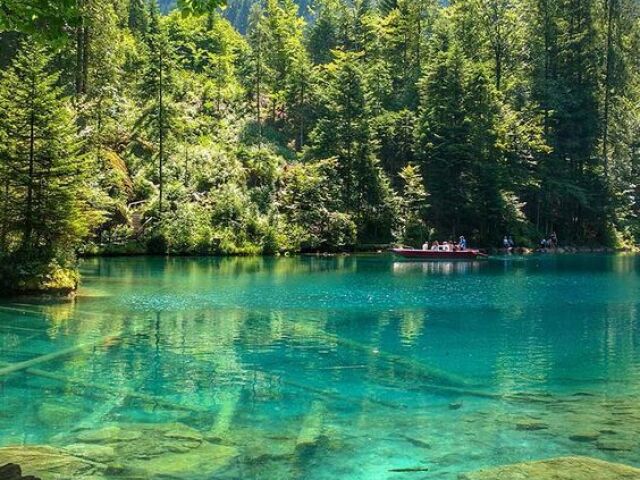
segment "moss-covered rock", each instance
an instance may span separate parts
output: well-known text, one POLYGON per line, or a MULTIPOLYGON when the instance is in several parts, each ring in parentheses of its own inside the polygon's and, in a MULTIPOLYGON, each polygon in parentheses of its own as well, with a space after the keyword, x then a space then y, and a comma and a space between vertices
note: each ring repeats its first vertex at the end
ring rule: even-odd
POLYGON ((607 462, 589 457, 569 456, 546 460, 520 463, 482 470, 461 475, 459 480, 640 480, 640 469, 621 464, 607 462))

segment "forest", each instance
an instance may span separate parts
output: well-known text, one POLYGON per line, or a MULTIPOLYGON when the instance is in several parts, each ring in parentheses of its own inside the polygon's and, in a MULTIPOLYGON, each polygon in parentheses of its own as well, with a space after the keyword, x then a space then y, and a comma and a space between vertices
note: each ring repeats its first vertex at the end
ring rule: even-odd
POLYGON ((640 3, 636 0, 411 0, 315 0, 302 6, 292 0, 263 0, 252 3, 244 27, 234 28, 218 0, 182 0, 167 14, 155 0, 0 0, 0 278, 3 287, 23 290, 68 289, 77 283, 77 255, 142 253, 184 255, 264 254, 346 250, 394 244, 419 245, 426 239, 467 237, 470 244, 482 247, 497 245, 504 234, 512 235, 519 245, 532 246, 553 230, 566 245, 633 246, 640 237, 640 3))

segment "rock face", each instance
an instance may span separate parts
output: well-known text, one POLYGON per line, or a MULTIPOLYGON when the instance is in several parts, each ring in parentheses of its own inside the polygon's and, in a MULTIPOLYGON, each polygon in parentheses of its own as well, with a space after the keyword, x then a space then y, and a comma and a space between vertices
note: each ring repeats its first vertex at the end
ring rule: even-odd
POLYGON ((640 469, 620 464, 606 462, 588 457, 570 456, 540 461, 526 462, 487 469, 461 475, 459 480, 640 480, 640 469))

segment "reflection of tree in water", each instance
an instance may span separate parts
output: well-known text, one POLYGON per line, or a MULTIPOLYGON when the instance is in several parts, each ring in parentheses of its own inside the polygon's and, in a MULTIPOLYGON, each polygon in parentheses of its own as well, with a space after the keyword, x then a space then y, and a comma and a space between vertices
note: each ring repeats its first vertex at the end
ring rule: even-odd
POLYGON ((416 311, 406 310, 401 313, 399 333, 403 344, 410 346, 414 345, 417 339, 423 331, 425 319, 425 313, 421 310, 416 311))

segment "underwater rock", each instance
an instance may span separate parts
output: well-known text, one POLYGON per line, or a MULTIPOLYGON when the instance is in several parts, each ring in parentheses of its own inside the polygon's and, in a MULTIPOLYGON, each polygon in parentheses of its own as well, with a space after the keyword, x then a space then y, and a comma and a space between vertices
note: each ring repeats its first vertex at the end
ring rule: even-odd
POLYGON ((116 456, 116 453, 114 448, 110 446, 97 445, 93 444, 72 444, 64 446, 64 450, 75 456, 83 458, 102 463, 108 463, 114 460, 116 456))
POLYGON ((457 410, 463 407, 463 402, 461 401, 457 402, 454 402, 449 404, 448 407, 450 410, 457 410))
POLYGON ((203 441, 203 435, 197 430, 186 425, 180 423, 176 423, 171 425, 169 429, 164 433, 164 437, 174 439, 180 439, 191 440, 199 442, 203 441))
POLYGON ((588 457, 571 456, 547 460, 527 462, 480 470, 475 472, 460 475, 459 480, 587 480, 640 480, 640 469, 621 464, 612 463, 588 457))
POLYGON ((167 453, 148 459, 133 460, 129 467, 146 472, 152 479, 159 475, 163 478, 192 478, 195 471, 199 478, 212 478, 234 458, 238 455, 237 449, 233 447, 204 443, 198 447, 184 453, 167 453))
POLYGON ((231 460, 239 455, 238 450, 235 446, 223 445, 215 445, 205 441, 201 432, 182 423, 152 424, 135 423, 113 423, 96 430, 82 430, 75 435, 75 443, 65 448, 78 457, 88 458, 108 465, 105 473, 109 478, 116 477, 131 480, 155 478, 172 478, 191 479, 195 473, 200 478, 213 478, 222 468, 226 468, 231 460))
POLYGON ((45 403, 37 410, 37 417, 40 422, 48 426, 59 426, 70 423, 82 416, 82 412, 77 409, 65 405, 54 403, 45 403))
POLYGON ((596 443, 596 448, 602 451, 631 451, 634 447, 634 441, 631 439, 622 437, 615 436, 617 437, 610 437, 599 439, 596 443))
POLYGON ((534 420, 524 420, 516 423, 516 430, 523 431, 532 431, 545 430, 549 428, 548 424, 540 421, 534 420))
POLYGON ((135 440, 141 437, 142 435, 141 431, 127 430, 117 426, 109 426, 96 430, 81 431, 77 436, 78 440, 90 443, 115 443, 135 440))
POLYGON ((580 442, 593 442, 597 440, 600 436, 600 432, 596 431, 584 431, 586 432, 581 432, 570 435, 568 438, 573 441, 580 442))
POLYGON ((19 464, 25 472, 50 480, 76 480, 101 479, 101 473, 106 469, 105 465, 96 462, 92 462, 75 456, 64 450, 47 446, 16 446, 0 448, 0 464, 12 463, 19 464))

